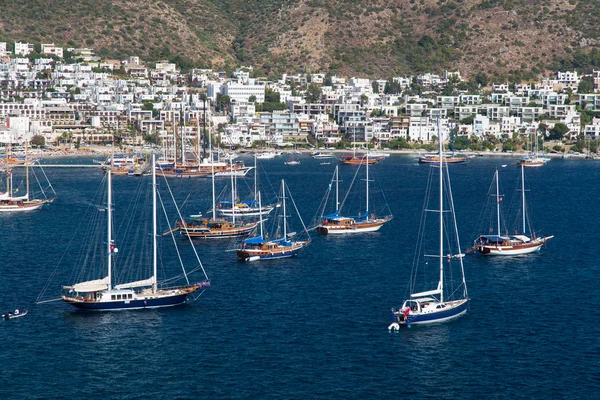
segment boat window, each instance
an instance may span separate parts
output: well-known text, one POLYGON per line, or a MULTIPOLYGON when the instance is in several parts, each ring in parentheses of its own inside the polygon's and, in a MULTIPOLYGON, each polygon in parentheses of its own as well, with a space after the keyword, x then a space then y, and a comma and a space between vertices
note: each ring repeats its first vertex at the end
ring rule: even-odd
POLYGON ((121 296, 119 293, 117 296, 117 300, 121 300, 121 296))
POLYGON ((115 295, 111 295, 111 300, 115 300, 116 296, 115 295))
POLYGON ((128 294, 128 298, 131 299, 132 299, 132 294, 128 294))

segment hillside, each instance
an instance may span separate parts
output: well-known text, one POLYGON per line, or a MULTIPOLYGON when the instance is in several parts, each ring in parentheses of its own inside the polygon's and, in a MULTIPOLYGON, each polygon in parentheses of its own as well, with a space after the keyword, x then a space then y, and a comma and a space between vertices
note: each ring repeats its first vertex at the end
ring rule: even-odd
POLYGON ((49 0, 3 0, 0 16, 0 41, 52 42, 67 47, 93 47, 100 56, 139 55, 148 60, 170 59, 184 66, 222 67, 251 64, 259 68, 258 74, 272 75, 284 72, 309 71, 328 71, 345 75, 380 77, 428 71, 459 70, 468 77, 482 72, 499 78, 532 79, 542 73, 558 68, 590 69, 600 64, 600 58, 594 49, 600 38, 600 5, 594 0, 278 0, 49 0))

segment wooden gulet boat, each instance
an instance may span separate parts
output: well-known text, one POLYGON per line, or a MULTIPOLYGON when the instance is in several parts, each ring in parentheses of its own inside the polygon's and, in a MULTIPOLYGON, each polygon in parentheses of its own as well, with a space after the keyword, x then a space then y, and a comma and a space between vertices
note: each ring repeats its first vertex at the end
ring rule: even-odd
MULTIPOLYGON (((51 197, 46 197, 42 199, 32 199, 30 195, 29 169, 28 150, 28 145, 26 141, 25 173, 26 177, 26 193, 22 196, 15 196, 14 193, 15 190, 13 186, 13 174, 10 167, 6 167, 6 192, 2 193, 0 191, 0 212, 17 213, 37 210, 51 203, 55 200, 56 196, 54 189, 51 185, 49 186, 55 196, 51 197)), ((42 193, 45 197, 45 193, 42 189, 42 193)))
MULTIPOLYGON (((268 240, 264 232, 262 215, 259 224, 260 230, 260 235, 255 237, 244 240, 241 245, 236 251, 237 256, 241 259, 247 261, 270 260, 291 257, 297 255, 298 251, 305 247, 310 241, 310 237, 306 228, 302 221, 302 225, 307 236, 308 240, 297 240, 295 232, 288 232, 287 222, 286 187, 284 180, 282 180, 281 192, 282 210, 282 225, 283 233, 281 237, 274 240, 268 240)), ((258 194, 259 207, 261 205, 260 192, 258 194)), ((289 198, 293 201, 290 194, 289 198)), ((302 220, 298 213, 298 217, 302 220)))
POLYGON ((554 236, 538 237, 534 232, 526 236, 527 229, 526 206, 524 180, 524 169, 525 165, 521 164, 521 184, 522 232, 520 235, 517 230, 513 235, 501 235, 500 212, 500 205, 502 201, 502 197, 499 193, 499 174, 497 169, 494 176, 496 187, 495 200, 496 204, 496 234, 480 235, 474 242, 473 249, 484 255, 490 255, 511 256, 528 254, 540 251, 543 245, 554 236))
MULTIPOLYGON (((236 223, 235 214, 232 214, 232 222, 222 219, 217 219, 216 212, 215 183, 215 174, 213 165, 211 174, 212 178, 212 218, 198 221, 194 221, 187 222, 183 220, 177 223, 177 229, 183 235, 191 238, 212 239, 220 239, 243 236, 249 235, 252 230, 256 228, 258 222, 242 223, 236 223)), ((234 195, 234 191, 233 187, 234 175, 230 175, 232 183, 232 202, 234 195)), ((212 162, 212 147, 209 141, 210 153, 212 162)))
POLYGON ((391 220, 393 216, 379 217, 375 216, 370 210, 369 197, 369 163, 365 163, 366 167, 366 205, 365 212, 357 216, 353 217, 344 216, 340 215, 339 188, 339 171, 337 166, 332 181, 335 182, 335 197, 336 207, 334 213, 327 215, 322 215, 316 229, 319 233, 326 234, 347 234, 373 232, 378 231, 383 225, 391 220))

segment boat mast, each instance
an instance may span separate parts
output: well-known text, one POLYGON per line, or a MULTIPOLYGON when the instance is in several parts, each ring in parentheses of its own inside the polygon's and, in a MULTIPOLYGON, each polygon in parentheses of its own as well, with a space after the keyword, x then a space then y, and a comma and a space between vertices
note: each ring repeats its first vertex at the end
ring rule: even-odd
POLYGON ((112 242, 112 171, 113 165, 108 169, 108 174, 107 181, 108 185, 107 200, 107 228, 108 264, 108 290, 112 290, 112 253, 114 249, 114 246, 112 242))
MULTIPOLYGON (((262 240, 263 238, 263 221, 262 214, 263 213, 259 212, 259 216, 260 232, 260 236, 262 240)), ((259 209, 262 209, 261 195, 259 191, 258 193, 258 197, 259 209)))
POLYGON ((26 199, 28 202, 29 198, 29 177, 28 158, 28 141, 26 138, 25 143, 25 159, 26 179, 26 199))
POLYGON ((336 184, 336 213, 339 212, 339 204, 340 206, 339 199, 339 166, 336 166, 335 174, 336 184))
MULTIPOLYGON (((235 184, 233 170, 231 174, 230 173, 231 179, 231 185, 232 189, 231 192, 231 197, 232 223, 235 224, 235 184)), ((232 156, 230 156, 230 162, 232 162, 232 156)))
POLYGON ((497 235, 501 237, 500 224, 500 205, 499 184, 499 173, 497 168, 495 173, 496 189, 496 198, 497 218, 497 235))
POLYGON ((443 242, 444 238, 443 233, 443 170, 442 143, 442 135, 440 127, 440 122, 438 118, 438 137, 439 155, 440 153, 439 162, 439 205, 440 219, 439 230, 440 228, 439 237, 439 260, 440 278, 438 286, 440 293, 440 301, 442 304, 444 300, 443 297, 443 242))
MULTIPOLYGON (((257 156, 255 153, 254 158, 254 171, 255 169, 254 176, 254 197, 256 200, 257 196, 257 178, 258 174, 257 167, 257 156)), ((232 167, 232 171, 233 173, 233 169, 232 167)))
POLYGON ((286 221, 286 203, 285 198, 286 200, 285 193, 285 183, 283 179, 282 180, 282 189, 281 187, 282 192, 283 212, 283 231, 284 229, 283 238, 285 242, 287 236, 286 221))
POLYGON ((369 216, 369 154, 367 151, 366 156, 366 204, 366 208, 365 212, 367 213, 367 220, 369 216))
POLYGON ((525 206, 526 208, 525 197, 524 176, 524 166, 525 165, 521 164, 521 180, 522 186, 521 184, 522 198, 522 225, 523 229, 522 231, 524 235, 526 232, 526 211, 525 206))
MULTIPOLYGON (((215 188, 215 184, 214 163, 212 149, 212 145, 210 135, 209 138, 209 161, 211 164, 212 186, 212 217, 214 222, 216 219, 216 209, 215 188)), ((205 137, 205 132, 204 135, 205 137)))
POLYGON ((152 170, 153 202, 153 279, 153 286, 152 288, 154 294, 157 290, 157 192, 155 160, 155 156, 153 153, 152 158, 152 170))

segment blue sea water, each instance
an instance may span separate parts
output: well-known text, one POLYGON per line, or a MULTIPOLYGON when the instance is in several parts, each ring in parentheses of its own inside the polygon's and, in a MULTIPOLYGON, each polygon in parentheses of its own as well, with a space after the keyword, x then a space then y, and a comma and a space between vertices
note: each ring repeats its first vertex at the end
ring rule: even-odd
MULTIPOLYGON (((390 308, 400 306, 409 278, 428 170, 411 156, 393 156, 372 168, 383 189, 395 219, 376 233, 344 238, 313 235, 313 242, 295 258, 261 263, 239 263, 224 243, 200 242, 197 247, 213 286, 196 302, 174 309, 100 313, 79 312, 60 302, 37 305, 33 303, 53 271, 101 180, 102 172, 94 169, 50 169, 46 171, 60 197, 49 209, 17 216, 0 215, 0 312, 23 306, 31 311, 25 318, 0 322, 0 398, 53 399, 57 398, 174 399, 208 398, 213 399, 304 399, 308 398, 343 399, 400 397, 425 398, 595 398, 600 388, 600 308, 598 247, 595 243, 599 213, 597 183, 600 178, 600 163, 586 160, 553 160, 544 167, 527 169, 528 197, 537 232, 556 235, 539 254, 514 258, 487 258, 470 254, 464 261, 472 306, 465 316, 449 323, 389 332, 390 308)), ((468 247, 477 233, 476 223, 496 166, 509 164, 502 172, 507 180, 519 178, 515 159, 483 157, 450 168, 462 248, 468 247)), ((282 159, 262 161, 274 188, 284 177, 306 222, 314 216, 332 176, 334 163, 326 167, 304 155, 299 166, 285 166, 282 159)), ((209 208, 210 180, 172 180, 176 196, 181 202, 191 193, 185 212, 194 213, 209 208)), ((49 292, 57 297, 70 271, 57 271, 49 292)), ((340 175, 347 184, 355 167, 340 166, 340 175)), ((115 185, 127 191, 129 177, 115 185)))

